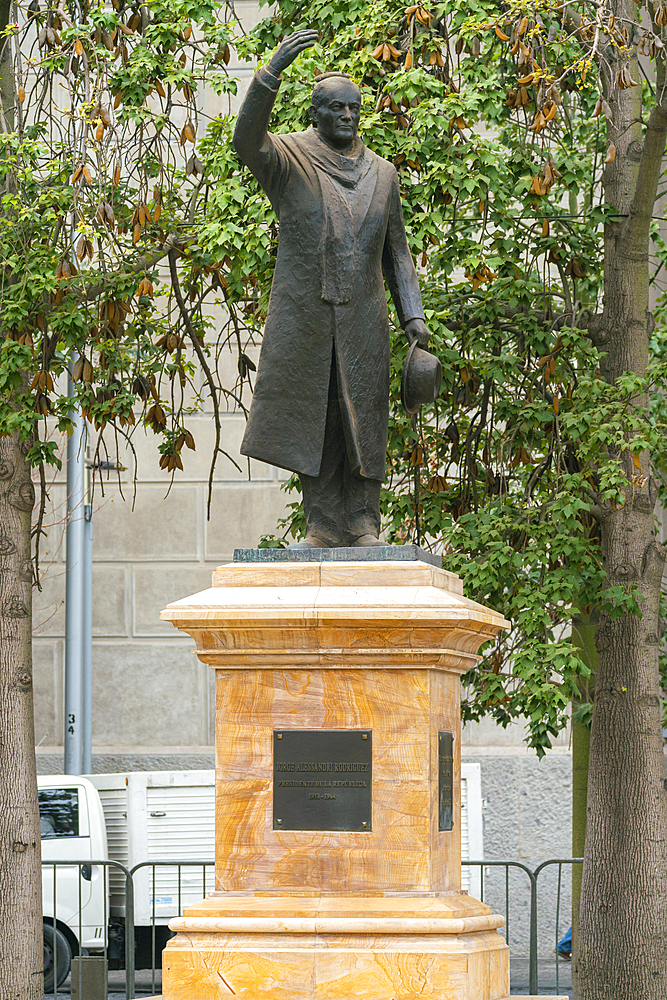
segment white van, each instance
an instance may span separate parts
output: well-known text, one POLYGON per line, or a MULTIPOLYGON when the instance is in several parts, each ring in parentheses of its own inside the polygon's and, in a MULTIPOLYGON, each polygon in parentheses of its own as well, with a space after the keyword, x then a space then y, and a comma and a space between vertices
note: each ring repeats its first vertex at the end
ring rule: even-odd
POLYGON ((73 955, 106 951, 111 969, 124 967, 125 916, 125 879, 121 870, 91 863, 114 859, 129 869, 143 862, 173 861, 173 866, 140 869, 133 878, 136 968, 151 968, 154 952, 158 957, 169 935, 167 921, 212 891, 215 833, 214 770, 182 772, 134 772, 80 776, 58 775, 38 776, 38 788, 42 842, 45 992, 65 981, 73 955), (185 867, 179 872, 175 863, 186 861, 207 862, 210 867, 185 867), (80 865, 63 865, 68 861, 84 862, 80 865))

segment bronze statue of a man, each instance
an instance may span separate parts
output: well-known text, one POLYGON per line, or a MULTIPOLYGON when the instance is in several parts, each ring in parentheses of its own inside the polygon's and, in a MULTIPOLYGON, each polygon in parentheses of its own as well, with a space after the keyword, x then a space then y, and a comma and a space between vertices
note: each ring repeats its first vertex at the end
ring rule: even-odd
POLYGON ((257 71, 239 113, 234 138, 235 149, 268 196, 280 222, 279 248, 254 393, 241 453, 297 473, 301 480, 307 537, 297 547, 367 546, 380 544, 380 488, 385 475, 390 367, 389 325, 383 271, 407 339, 425 347, 428 340, 418 280, 405 235, 397 172, 392 164, 370 151, 357 137, 362 95, 356 84, 343 74, 327 74, 314 87, 311 108, 312 128, 281 136, 268 133, 271 110, 281 82, 281 72, 318 39, 315 30, 300 30, 281 43, 268 64, 257 71))

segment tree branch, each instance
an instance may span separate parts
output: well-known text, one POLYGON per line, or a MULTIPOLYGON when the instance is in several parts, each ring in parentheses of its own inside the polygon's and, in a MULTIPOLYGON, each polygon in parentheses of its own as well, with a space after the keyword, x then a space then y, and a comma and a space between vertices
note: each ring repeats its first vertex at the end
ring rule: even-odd
POLYGON ((168 255, 172 286, 182 319, 206 379, 211 397, 216 431, 215 445, 210 467, 208 484, 207 517, 210 518, 213 478, 218 453, 226 455, 240 472, 243 472, 237 462, 220 447, 221 431, 220 418, 218 406, 218 395, 213 376, 202 348, 191 321, 190 315, 183 297, 176 264, 177 258, 177 249, 172 246, 168 255))
MULTIPOLYGON (((177 249, 177 244, 180 238, 175 234, 169 234, 165 241, 155 253, 149 257, 143 257, 139 258, 136 264, 127 271, 123 272, 123 276, 137 275, 143 272, 151 269, 174 250, 177 249)), ((82 289, 80 293, 82 299, 93 300, 103 293, 109 282, 98 282, 98 283, 86 289, 82 289)))
POLYGON ((645 252, 656 198, 659 180, 662 174, 662 161, 667 141, 667 107, 656 105, 651 111, 643 144, 636 186, 625 229, 623 240, 632 250, 645 252))

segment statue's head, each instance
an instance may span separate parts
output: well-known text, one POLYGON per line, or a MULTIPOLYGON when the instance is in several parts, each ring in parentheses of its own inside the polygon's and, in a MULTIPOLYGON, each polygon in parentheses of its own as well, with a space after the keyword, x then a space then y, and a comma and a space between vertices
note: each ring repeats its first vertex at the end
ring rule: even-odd
POLYGON ((344 149, 350 145, 356 136, 359 124, 361 107, 361 91, 353 81, 343 74, 327 74, 318 81, 313 91, 310 110, 312 123, 320 135, 327 143, 335 148, 344 149))

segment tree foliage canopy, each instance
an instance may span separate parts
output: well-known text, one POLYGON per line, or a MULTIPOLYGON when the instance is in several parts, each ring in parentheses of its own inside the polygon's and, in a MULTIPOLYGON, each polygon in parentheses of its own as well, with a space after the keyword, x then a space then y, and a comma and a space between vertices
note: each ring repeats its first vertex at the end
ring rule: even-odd
MULTIPOLYGON (((604 339, 599 327, 603 279, 602 228, 623 223, 605 197, 604 180, 616 156, 605 127, 614 113, 605 96, 613 87, 641 89, 644 108, 655 106, 655 91, 637 65, 637 50, 663 64, 664 45, 658 5, 647 28, 615 17, 602 3, 449 3, 427 6, 386 2, 333 4, 284 2, 245 41, 243 51, 264 60, 284 33, 308 25, 321 30, 321 46, 289 69, 274 112, 277 132, 304 127, 313 75, 336 66, 363 85, 363 141, 398 167, 411 249, 420 265, 425 308, 434 348, 444 365, 444 387, 437 405, 411 421, 400 409, 400 373, 407 346, 395 322, 389 473, 383 502, 388 536, 393 541, 415 540, 446 552, 446 565, 462 574, 468 595, 502 610, 514 622, 511 632, 497 641, 468 680, 463 718, 477 719, 489 712, 502 725, 523 714, 529 718, 528 741, 540 754, 566 722, 566 707, 588 669, 564 631, 573 612, 601 608, 614 618, 625 613, 641 615, 641 598, 634 583, 610 584, 603 562, 597 513, 601 505, 621 506, 647 483, 639 457, 650 450, 653 475, 662 491, 665 468, 664 335, 660 303, 649 371, 631 370, 611 384, 604 376, 604 339), (623 459, 632 456, 630 478, 623 459)), ((665 251, 656 225, 653 232, 656 272, 665 251)), ((295 534, 300 527, 300 507, 284 525, 295 534)), ((262 281, 259 315, 263 316, 269 284, 262 281)))
MULTIPOLYGON (((278 223, 260 189, 232 152, 230 100, 238 86, 227 69, 231 51, 264 62, 283 35, 305 25, 320 30, 320 44, 289 68, 274 111, 273 130, 284 132, 306 127, 313 78, 332 68, 348 72, 363 88, 362 138, 374 151, 394 162, 399 173, 410 246, 418 262, 432 347, 444 364, 443 393, 436 404, 413 421, 399 407, 400 373, 407 345, 395 319, 388 481, 382 497, 388 538, 441 548, 471 597, 501 609, 514 624, 468 677, 464 718, 491 713, 502 725, 523 714, 530 720, 528 741, 540 754, 565 723, 567 707, 587 669, 563 631, 573 610, 601 607, 613 615, 642 612, 635 584, 610 585, 602 560, 597 507, 623 504, 647 483, 639 457, 650 450, 656 481, 667 469, 664 305, 657 310, 651 366, 611 382, 604 378, 605 347, 598 323, 603 281, 602 228, 623 224, 606 200, 604 184, 617 152, 607 136, 610 88, 636 88, 646 110, 655 103, 655 89, 637 63, 637 48, 664 73, 663 5, 654 4, 640 26, 596 2, 458 0, 408 7, 393 0, 280 0, 254 30, 244 33, 232 7, 213 2, 33 3, 3 30, 8 59, 1 83, 4 119, 0 173, 4 187, 0 242, 3 262, 0 433, 19 431, 34 466, 59 461, 47 418, 66 431, 78 405, 96 432, 98 456, 143 425, 156 433, 162 467, 177 476, 194 441, 186 417, 202 400, 193 380, 199 368, 217 414, 227 404, 243 408, 254 367, 247 347, 260 341, 277 247, 278 223), (238 380, 222 384, 220 354, 231 347, 238 359, 238 380), (201 98, 204 86, 217 93, 219 114, 206 118, 201 98), (213 302, 223 305, 227 319, 221 326, 210 319, 213 302), (62 377, 69 364, 74 382, 68 395, 62 377), (623 458, 634 457, 630 478, 623 458)), ((667 261, 667 251, 656 226, 653 245, 657 260, 667 261)), ((299 532, 299 504, 284 529, 299 532)), ((219 435, 211 470, 224 445, 219 435)))

